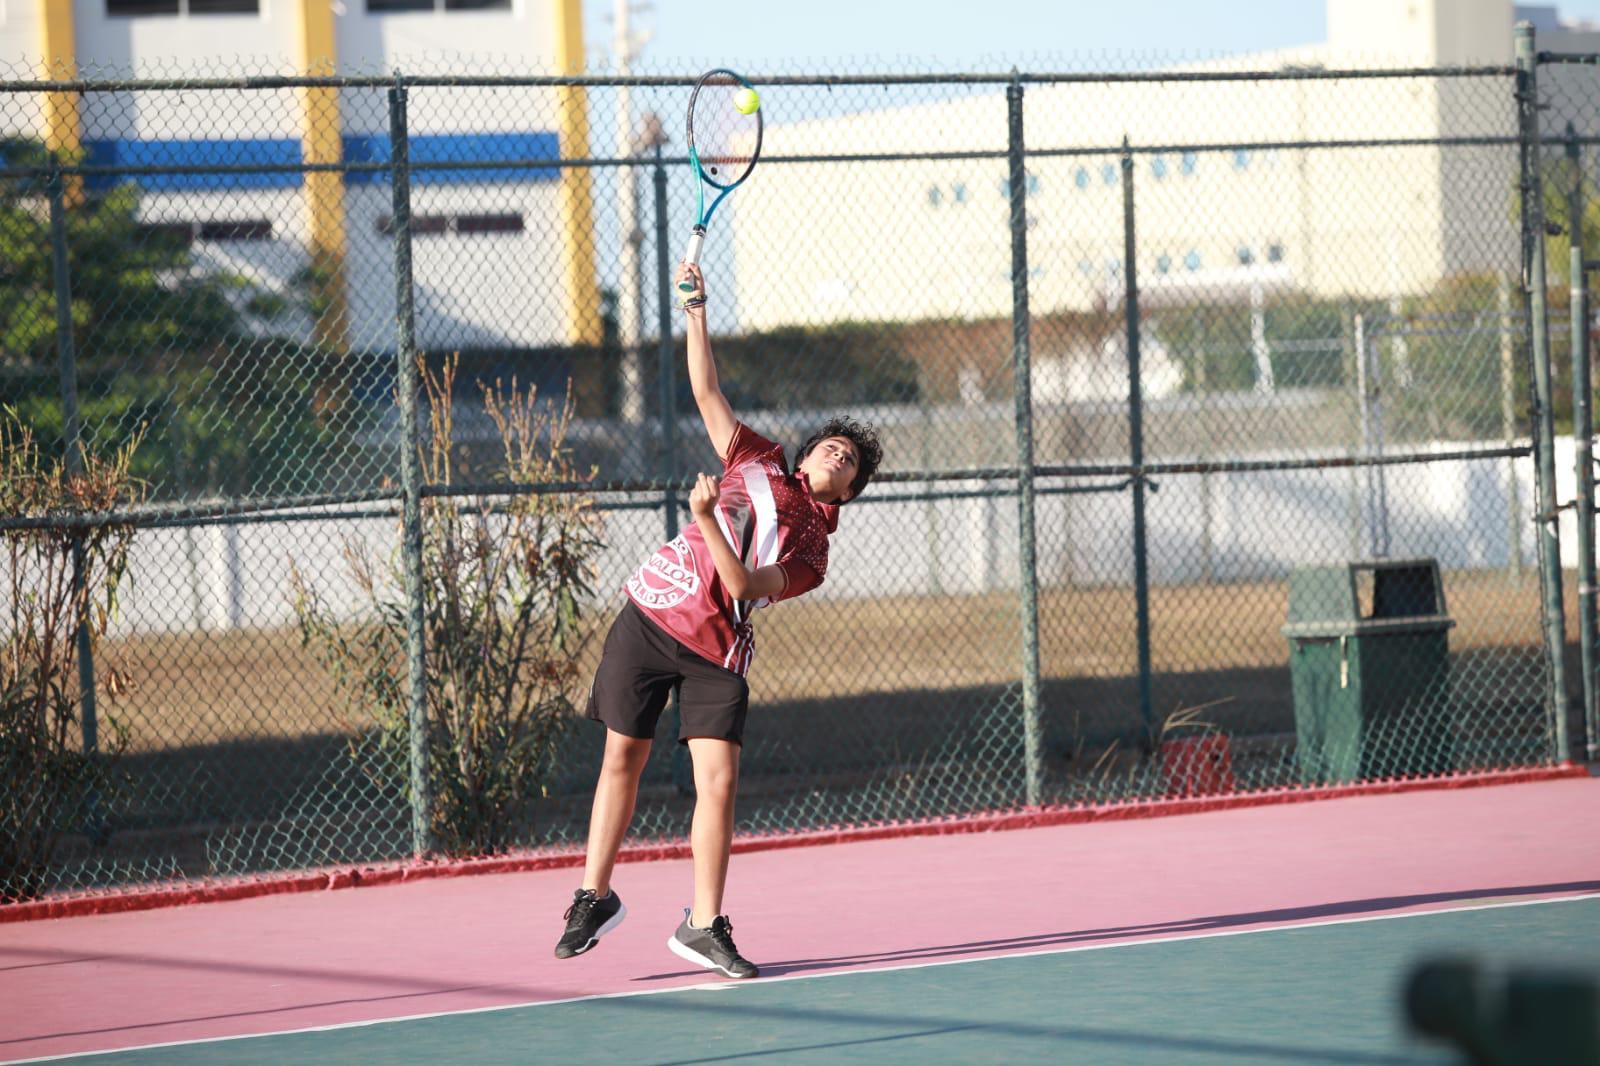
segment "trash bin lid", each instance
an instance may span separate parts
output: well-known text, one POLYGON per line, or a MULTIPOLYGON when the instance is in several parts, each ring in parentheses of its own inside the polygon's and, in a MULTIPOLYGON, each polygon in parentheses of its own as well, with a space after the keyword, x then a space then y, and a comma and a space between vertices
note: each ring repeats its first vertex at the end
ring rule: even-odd
POLYGON ((1447 617, 1437 561, 1430 558, 1346 562, 1340 565, 1304 568, 1290 573, 1288 627, 1315 625, 1323 636, 1355 633, 1354 624, 1406 623, 1408 627, 1425 619, 1443 620, 1447 617))
POLYGON ((1290 638, 1330 638, 1387 634, 1419 633, 1447 631, 1457 624, 1452 618, 1435 615, 1351 621, 1323 620, 1285 624, 1280 630, 1283 635, 1290 638))

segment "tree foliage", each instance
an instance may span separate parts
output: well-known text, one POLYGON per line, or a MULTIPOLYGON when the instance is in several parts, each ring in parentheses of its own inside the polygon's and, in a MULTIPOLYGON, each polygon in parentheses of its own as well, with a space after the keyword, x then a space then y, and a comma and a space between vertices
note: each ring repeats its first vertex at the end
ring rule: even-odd
MULTIPOLYGON (((163 496, 297 489, 289 468, 314 471, 330 447, 332 420, 320 386, 329 355, 287 336, 290 313, 310 300, 304 287, 277 293, 245 277, 203 265, 181 228, 145 224, 138 186, 126 182, 101 190, 83 190, 80 178, 68 177, 63 195, 71 325, 81 421, 86 439, 113 448, 140 432, 146 439, 130 470, 163 496)), ((0 140, 0 161, 11 175, 0 180, 0 399, 10 403, 40 442, 61 441, 66 422, 59 380, 60 349, 47 170, 68 161, 29 139, 0 140)))

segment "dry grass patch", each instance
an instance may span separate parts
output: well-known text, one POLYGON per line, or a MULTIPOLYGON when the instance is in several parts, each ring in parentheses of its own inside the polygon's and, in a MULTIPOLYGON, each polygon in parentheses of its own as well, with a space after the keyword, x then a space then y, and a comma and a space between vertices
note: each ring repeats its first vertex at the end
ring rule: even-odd
MULTIPOLYGON (((752 672, 753 696, 760 702, 845 698, 886 692, 987 687, 1020 680, 1021 614, 1015 594, 997 593, 973 597, 800 600, 757 615, 757 664, 752 672)), ((290 628, 226 633, 186 633, 106 642, 99 660, 128 674, 133 687, 109 708, 132 728, 134 751, 184 745, 348 732, 354 725, 329 676, 290 628)), ((1286 667, 1288 646, 1280 631, 1287 611, 1287 584, 1274 582, 1152 588, 1151 605, 1153 657, 1157 671, 1178 673, 1286 667)), ((1124 677, 1136 669, 1134 596, 1128 587, 1044 590, 1039 599, 1042 671, 1047 678, 1124 677)), ((1449 613, 1459 622, 1449 637, 1453 651, 1536 646, 1540 640, 1538 579, 1531 569, 1515 580, 1502 572, 1449 574, 1445 580, 1449 613)), ((591 616, 591 637, 582 661, 584 676, 591 674, 616 601, 591 616)))

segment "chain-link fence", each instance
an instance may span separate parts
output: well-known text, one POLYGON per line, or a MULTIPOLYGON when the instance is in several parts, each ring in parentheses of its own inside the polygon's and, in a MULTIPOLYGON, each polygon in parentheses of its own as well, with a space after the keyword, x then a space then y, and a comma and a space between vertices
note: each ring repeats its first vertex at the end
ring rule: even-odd
MULTIPOLYGON (((1569 758, 1555 497, 1586 445, 1554 436, 1571 404, 1565 295, 1547 309, 1535 270, 1540 213, 1559 203, 1563 146, 1596 144, 1592 87, 1558 80, 1560 106, 1535 112, 1532 63, 1518 69, 1231 70, 1221 63, 1144 75, 762 76, 765 156, 718 215, 706 243, 711 322, 723 388, 741 418, 792 447, 834 412, 877 424, 887 463, 872 489, 845 509, 819 591, 760 614, 739 831, 763 832, 1545 765, 1569 758)), ((50 808, 11 802, 5 896, 396 860, 429 851, 565 848, 583 840, 600 730, 574 719, 624 580, 684 520, 687 479, 717 462, 693 412, 668 272, 693 220, 680 116, 692 78, 398 78, 9 82, 0 102, 9 137, 0 171, 0 397, 62 475, 133 444, 121 481, 104 497, 49 506, 36 494, 3 519, 7 716, 36 716, 8 739, 12 784, 56 797, 50 808), (126 556, 85 566, 87 529, 116 529, 126 556), (31 637, 49 608, 73 646, 31 637)), ((661 743, 647 769, 634 828, 643 837, 684 837, 693 800, 685 753, 661 743)), ((1566 285, 1554 238, 1549 289, 1566 285)))

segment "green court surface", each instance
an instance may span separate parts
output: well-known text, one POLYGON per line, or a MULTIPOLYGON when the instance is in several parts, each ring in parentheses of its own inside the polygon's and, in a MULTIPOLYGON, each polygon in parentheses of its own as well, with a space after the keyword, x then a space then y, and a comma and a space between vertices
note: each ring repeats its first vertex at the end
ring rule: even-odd
MULTIPOLYGON (((139 1049, 79 1058, 129 1064, 433 1062, 446 1063, 873 1063, 1326 1064, 1446 1063, 1464 1061, 1451 1051, 1407 1034, 1399 994, 1413 963, 1425 957, 1468 954, 1494 966, 1569 966, 1600 973, 1600 896, 1500 905, 910 967, 794 977, 409 1019, 359 1026, 139 1049)), ((953 939, 983 937, 983 915, 974 913, 968 931, 950 930, 953 939)))

